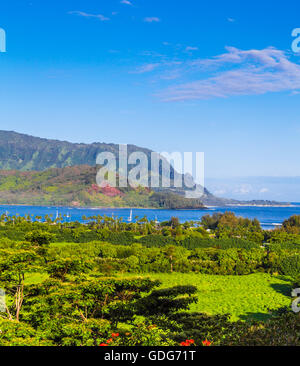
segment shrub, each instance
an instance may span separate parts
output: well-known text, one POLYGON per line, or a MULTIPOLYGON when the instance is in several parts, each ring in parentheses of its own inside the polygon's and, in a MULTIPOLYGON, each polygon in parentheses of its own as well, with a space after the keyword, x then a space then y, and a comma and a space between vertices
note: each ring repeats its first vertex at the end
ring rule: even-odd
POLYGON ((54 236, 54 235, 48 232, 43 231, 39 230, 35 230, 30 232, 25 235, 25 240, 30 242, 30 243, 39 245, 40 246, 45 245, 49 245, 52 240, 53 240, 54 236))
POLYGON ((176 346, 175 342, 171 339, 171 335, 169 331, 161 329, 156 325, 141 323, 137 325, 133 328, 132 332, 125 334, 121 341, 123 346, 146 346, 151 347, 160 346, 176 346))
POLYGON ((154 234, 150 234, 152 235, 145 236, 139 239, 138 242, 145 246, 149 248, 152 247, 163 247, 169 245, 175 245, 178 243, 177 242, 174 238, 167 236, 160 235, 154 234))
POLYGON ((46 340, 45 337, 30 326, 26 324, 2 319, 0 322, 0 346, 50 346, 54 344, 50 340, 46 340))
POLYGON ((114 244, 123 245, 130 245, 134 243, 135 242, 135 238, 133 233, 131 232, 122 232, 118 233, 114 232, 110 232, 110 233, 105 240, 110 243, 114 244))
POLYGON ((281 264, 281 272, 285 275, 290 276, 295 278, 300 276, 300 252, 299 254, 295 254, 284 259, 283 260, 281 264))

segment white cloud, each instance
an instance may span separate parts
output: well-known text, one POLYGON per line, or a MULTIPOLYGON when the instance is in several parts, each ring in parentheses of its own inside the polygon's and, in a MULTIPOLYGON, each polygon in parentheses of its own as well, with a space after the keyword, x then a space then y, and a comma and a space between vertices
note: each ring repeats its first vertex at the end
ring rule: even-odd
POLYGON ((220 190, 216 190, 212 193, 215 193, 213 194, 217 196, 220 195, 220 196, 226 194, 226 190, 224 189, 218 189, 220 190))
POLYGON ((242 184, 242 185, 237 187, 232 191, 237 194, 246 195, 250 193, 253 189, 251 185, 249 184, 242 184))
POLYGON ((105 15, 99 14, 92 14, 80 11, 70 11, 69 14, 72 14, 84 17, 91 18, 96 18, 102 21, 106 21, 110 20, 109 18, 104 16, 105 15))
POLYGON ((259 190, 259 192, 260 194, 269 192, 269 189, 267 188, 263 188, 259 190))
POLYGON ((189 64, 186 64, 186 70, 182 70, 183 74, 189 72, 191 67, 196 73, 193 77, 193 81, 186 83, 174 85, 170 87, 163 93, 162 98, 167 101, 181 101, 194 99, 223 98, 231 96, 248 95, 257 95, 271 92, 296 91, 300 89, 300 65, 290 61, 285 52, 271 47, 261 50, 254 49, 245 51, 232 47, 227 47, 227 52, 218 56, 208 59, 198 59, 189 64), (201 78, 203 71, 209 72, 209 70, 213 70, 215 75, 201 78))
POLYGON ((144 18, 144 21, 150 23, 156 22, 160 22, 160 18, 156 17, 148 17, 144 18))
POLYGON ((200 49, 198 47, 188 46, 184 49, 187 51, 196 51, 200 49))
POLYGON ((127 0, 121 0, 120 2, 121 4, 130 5, 132 6, 133 5, 131 1, 127 0))
POLYGON ((140 74, 141 74, 153 71, 155 69, 161 65, 158 63, 150 63, 145 65, 144 65, 138 68, 133 72, 131 73, 140 74))

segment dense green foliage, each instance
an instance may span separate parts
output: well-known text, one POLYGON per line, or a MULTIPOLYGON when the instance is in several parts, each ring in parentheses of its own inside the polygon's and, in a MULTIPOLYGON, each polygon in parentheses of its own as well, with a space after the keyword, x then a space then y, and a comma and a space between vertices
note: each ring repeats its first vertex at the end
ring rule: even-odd
POLYGON ((202 223, 187 222, 181 225, 176 217, 159 225, 144 218, 128 224, 118 219, 98 216, 84 219, 85 223, 62 223, 61 217, 53 221, 48 217, 40 219, 1 216, 0 221, 0 287, 6 291, 6 309, 0 313, 0 345, 45 345, 68 346, 127 345, 177 345, 186 339, 193 339, 197 345, 201 345, 203 340, 208 339, 216 345, 299 345, 299 317, 288 310, 291 303, 291 290, 300 273, 300 253, 298 242, 298 233, 291 233, 298 221, 294 219, 287 229, 264 232, 256 221, 235 218, 231 213, 204 218, 202 223), (281 241, 287 234, 291 241, 287 244, 281 241))
MULTIPOLYGON (((272 232, 263 232, 256 221, 238 218, 229 213, 218 216, 219 224, 209 223, 210 228, 215 227, 214 231, 205 231, 209 220, 214 220, 217 216, 203 218, 202 223, 187 223, 181 224, 174 218, 168 222, 158 224, 143 218, 133 223, 128 224, 119 219, 97 216, 89 218, 84 218, 86 224, 74 223, 61 223, 61 217, 53 221, 46 216, 43 223, 40 218, 33 222, 31 217, 7 217, 3 214, 0 220, 0 237, 16 241, 26 241, 39 247, 39 254, 50 243, 71 243, 65 247, 60 259, 67 253, 77 259, 81 256, 81 252, 92 251, 91 256, 96 256, 98 268, 113 271, 149 273, 154 272, 191 272, 207 274, 228 275, 243 275, 257 272, 278 273, 291 276, 291 268, 297 269, 296 262, 300 245, 288 243, 281 243, 279 239, 285 238, 285 232, 276 230, 272 232), (249 237, 255 239, 250 242, 249 237), (83 246, 84 242, 90 245, 83 246), (261 238, 267 239, 265 243, 261 238)), ((299 240, 298 235, 294 234, 287 234, 290 240, 299 240)))

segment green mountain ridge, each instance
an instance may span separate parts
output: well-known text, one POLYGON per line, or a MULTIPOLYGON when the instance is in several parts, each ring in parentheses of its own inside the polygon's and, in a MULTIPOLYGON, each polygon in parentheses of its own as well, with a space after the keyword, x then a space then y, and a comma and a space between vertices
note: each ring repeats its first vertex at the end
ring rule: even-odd
POLYGON ((170 192, 154 192, 147 188, 115 188, 107 186, 102 188, 97 186, 95 181, 97 172, 97 167, 93 167, 86 165, 75 166, 62 168, 54 168, 43 171, 36 171, 24 172, 12 170, 10 171, 0 171, 0 204, 44 205, 86 207, 138 207, 176 209, 201 209, 205 207, 200 200, 192 199, 188 199, 170 192))
MULTIPOLYGON (((0 131, 0 170, 42 171, 51 168, 62 168, 67 166, 82 165, 86 165, 95 166, 97 155, 102 152, 106 151, 114 153, 118 156, 118 145, 114 144, 98 143, 87 144, 81 143, 71 143, 66 141, 62 141, 36 137, 19 133, 12 131, 0 131)), ((128 153, 136 151, 142 151, 149 157, 152 150, 138 147, 134 145, 128 145, 128 153)))
MULTIPOLYGON (((91 144, 79 143, 72 143, 65 141, 54 140, 32 136, 11 131, 6 131, 2 130, 0 133, 0 170, 19 170, 24 172, 29 171, 42 171, 53 168, 62 168, 70 166, 86 165, 95 166, 96 164, 97 155, 102 152, 111 152, 116 156, 118 165, 119 145, 95 142, 91 144)), ((150 162, 152 150, 131 144, 127 145, 128 155, 136 151, 144 152, 147 156, 149 163, 149 170, 151 169, 150 162)), ((164 193, 169 193, 184 196, 186 189, 173 189, 161 188, 155 190, 164 193)), ((205 189, 204 195, 200 200, 216 203, 218 200, 205 189)), ((176 173, 170 164, 170 178, 173 179, 176 173)), ((218 203, 223 204, 222 198, 218 203)))
MULTIPOLYGON (((4 176, 10 171, 14 171, 10 179, 19 179, 24 180, 25 175, 19 175, 17 171, 22 172, 32 172, 32 178, 40 172, 49 171, 52 169, 61 169, 74 166, 86 166, 95 167, 98 154, 102 152, 111 152, 116 156, 118 165, 119 144, 94 142, 90 144, 80 143, 76 143, 36 137, 11 131, 0 130, 0 170, 4 170, 4 176)), ((27 180, 28 187, 21 193, 22 189, 18 188, 18 192, 15 192, 6 180, 0 190, 0 203, 16 203, 39 204, 43 201, 46 205, 56 202, 66 202, 73 197, 74 201, 79 200, 82 204, 87 205, 91 198, 80 200, 78 197, 79 193, 70 189, 70 193, 64 186, 64 192, 59 196, 54 187, 52 192, 43 192, 39 197, 39 190, 31 186, 31 197, 29 188, 30 184, 27 180), (9 190, 4 190, 7 185, 9 190)), ((179 207, 190 207, 192 202, 192 207, 199 207, 199 200, 191 201, 182 201, 186 193, 189 189, 184 187, 182 188, 157 188, 153 189, 159 196, 173 197, 172 201, 180 200, 179 207)), ((236 204, 247 204, 247 201, 242 202, 235 200, 220 198, 213 195, 204 187, 204 193, 201 199, 202 205, 221 206, 236 204)), ((137 151, 146 153, 149 163, 148 170, 151 170, 150 162, 152 150, 132 145, 127 145, 128 155, 137 151)), ((272 205, 279 204, 276 202, 254 201, 250 204, 272 205)), ((135 203, 133 207, 146 207, 142 195, 139 195, 140 204, 135 203)), ((122 205, 128 206, 132 205, 132 200, 126 200, 122 195, 122 205)), ((177 173, 170 163, 170 175, 171 181, 177 173)), ((91 200, 91 205, 102 205, 102 201, 96 200, 91 200)), ((82 192, 90 188, 80 185, 81 195, 86 195, 82 192)), ((93 184, 88 176, 85 180, 94 185, 96 175, 93 175, 93 184)), ((127 192, 125 197, 136 194, 131 189, 131 193, 127 192)), ((74 175, 72 179, 77 180, 78 176, 73 170, 74 175)), ((169 202, 167 206, 173 206, 173 203, 169 202)), ((82 175, 86 168, 81 168, 82 175)))

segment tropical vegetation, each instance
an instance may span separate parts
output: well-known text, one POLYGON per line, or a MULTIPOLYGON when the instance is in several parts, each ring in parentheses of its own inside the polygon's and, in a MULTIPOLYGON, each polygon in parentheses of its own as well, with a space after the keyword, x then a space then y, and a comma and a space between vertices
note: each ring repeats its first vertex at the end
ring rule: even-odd
POLYGON ((65 222, 63 217, 25 217, 1 215, 0 220, 0 286, 5 292, 5 301, 0 302, 0 345, 53 346, 154 346, 257 345, 299 345, 299 316, 291 310, 291 291, 300 281, 300 219, 296 215, 285 221, 282 228, 269 231, 262 230, 257 220, 242 219, 229 212, 203 217, 201 221, 180 223, 175 217, 168 221, 160 223, 137 217, 131 224, 120 219, 103 216, 83 217, 83 222, 65 222))

